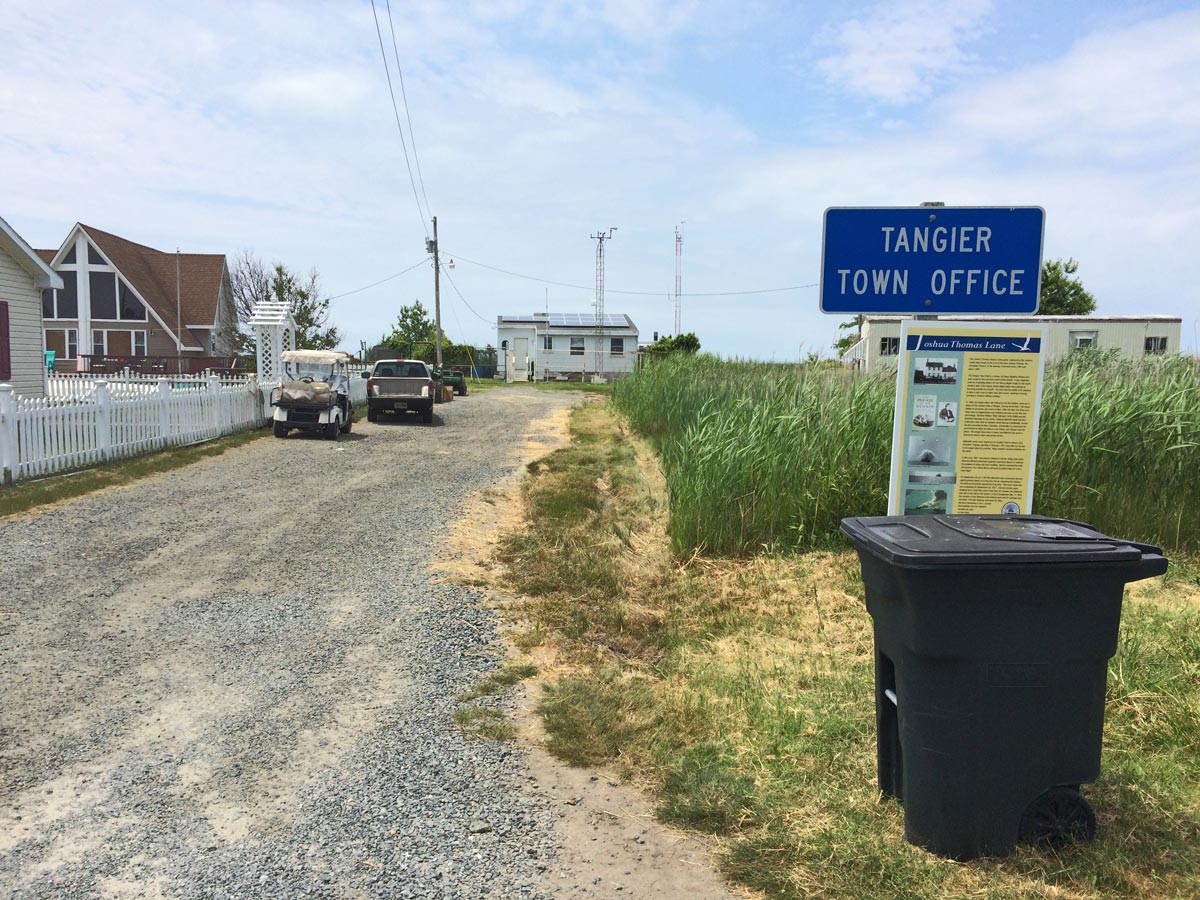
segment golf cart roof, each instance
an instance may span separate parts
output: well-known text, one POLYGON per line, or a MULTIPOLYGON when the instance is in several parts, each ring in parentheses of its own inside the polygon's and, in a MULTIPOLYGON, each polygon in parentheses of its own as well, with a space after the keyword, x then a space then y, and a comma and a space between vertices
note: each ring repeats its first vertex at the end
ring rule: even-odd
POLYGON ((349 362, 349 355, 341 351, 315 350, 289 350, 281 353, 281 362, 286 363, 309 363, 321 365, 330 365, 349 362))

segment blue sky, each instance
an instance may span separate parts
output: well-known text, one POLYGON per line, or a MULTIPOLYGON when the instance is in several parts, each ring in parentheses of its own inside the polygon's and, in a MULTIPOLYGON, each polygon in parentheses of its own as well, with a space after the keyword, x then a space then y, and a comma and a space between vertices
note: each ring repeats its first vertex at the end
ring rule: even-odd
MULTIPOLYGON (((1196 351, 1200 287, 1200 9, 1196 4, 902 0, 883 3, 550 2, 394 3, 392 12, 425 190, 464 302, 444 283, 443 325, 455 340, 494 341, 496 313, 552 311, 588 311, 594 275, 593 231, 618 226, 608 251, 606 311, 630 313, 645 335, 673 329, 674 225, 684 219, 684 294, 731 292, 814 284, 819 276, 822 211, 831 205, 1040 205, 1046 209, 1045 256, 1075 256, 1103 314, 1181 314, 1185 347, 1196 351), (577 290, 506 276, 466 260, 575 286, 577 290)), ((35 246, 57 246, 76 220, 161 248, 233 254, 244 248, 297 269, 318 268, 328 294, 342 295, 423 261, 426 228, 406 172, 369 2, 334 3, 72 4, 8 0, 5 27, 13 33, 0 90, 0 213, 35 246)), ((819 314, 815 287, 777 293, 684 298, 683 323, 716 353, 781 360, 830 347, 838 320, 819 314)), ((386 332, 400 305, 418 298, 432 307, 432 270, 420 264, 408 274, 333 301, 333 318, 353 346, 386 332)), ((393 51, 383 0, 378 1, 388 55, 393 51)))

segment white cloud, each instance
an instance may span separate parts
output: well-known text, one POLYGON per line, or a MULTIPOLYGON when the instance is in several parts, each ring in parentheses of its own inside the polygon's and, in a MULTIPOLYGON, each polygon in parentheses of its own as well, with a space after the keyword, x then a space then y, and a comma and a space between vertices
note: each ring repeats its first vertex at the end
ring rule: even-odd
POLYGON ((983 22, 991 10, 991 0, 901 0, 880 3, 867 14, 847 21, 840 28, 835 39, 838 50, 818 62, 818 68, 831 81, 857 94, 894 104, 903 103, 926 96, 931 92, 931 83, 948 74, 962 72, 970 66, 971 58, 963 47, 982 34, 983 22))
POLYGON ((317 112, 328 115, 346 114, 358 106, 374 84, 374 80, 363 69, 349 70, 324 66, 295 73, 275 73, 262 77, 248 86, 246 96, 248 101, 260 110, 285 108, 306 113, 317 112))
POLYGON ((1128 160, 1133 161, 1158 153, 1189 149, 1195 151, 1200 130, 1200 13, 1192 11, 1092 35, 1079 40, 1062 58, 995 79, 947 98, 938 111, 946 128, 990 145, 995 152, 1008 153, 1018 149, 1039 157, 1128 160))

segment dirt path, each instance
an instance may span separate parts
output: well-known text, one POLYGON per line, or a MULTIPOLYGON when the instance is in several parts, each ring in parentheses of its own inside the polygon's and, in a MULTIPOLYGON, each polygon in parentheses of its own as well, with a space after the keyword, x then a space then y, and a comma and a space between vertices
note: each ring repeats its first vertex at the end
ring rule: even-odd
MULTIPOLYGON (((434 427, 413 422, 362 424, 336 444, 308 438, 264 439, 186 468, 0 522, 0 880, 9 897, 519 897, 605 895, 573 861, 578 842, 562 824, 561 782, 548 781, 538 763, 506 744, 465 739, 451 724, 457 695, 495 667, 500 646, 480 591, 434 580, 428 563, 460 501, 512 475, 522 460, 561 441, 563 414, 575 396, 513 389, 467 397, 443 408, 434 427)), ((660 896, 628 888, 611 896, 660 896)))

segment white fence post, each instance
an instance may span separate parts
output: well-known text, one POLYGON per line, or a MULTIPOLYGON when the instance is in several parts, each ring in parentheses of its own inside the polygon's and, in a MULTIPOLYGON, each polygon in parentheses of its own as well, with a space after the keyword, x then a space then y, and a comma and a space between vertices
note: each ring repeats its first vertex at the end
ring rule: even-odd
POLYGON ((14 387, 9 384, 0 384, 0 478, 6 483, 15 481, 18 468, 17 445, 17 426, 14 399, 14 387))
POLYGON ((220 436, 222 431, 221 412, 221 403, 220 380, 218 376, 210 372, 207 377, 207 391, 209 406, 209 423, 213 431, 213 437, 220 436))
POLYGON ((171 430, 169 405, 171 397, 171 389, 169 381, 166 377, 158 377, 158 384, 157 403, 159 418, 159 443, 162 448, 168 447, 170 443, 170 434, 171 430))
POLYGON ((112 450, 112 418, 111 401, 107 380, 102 379, 95 382, 95 395, 97 407, 97 416, 96 420, 97 430, 98 451, 101 460, 106 461, 110 458, 112 450))

